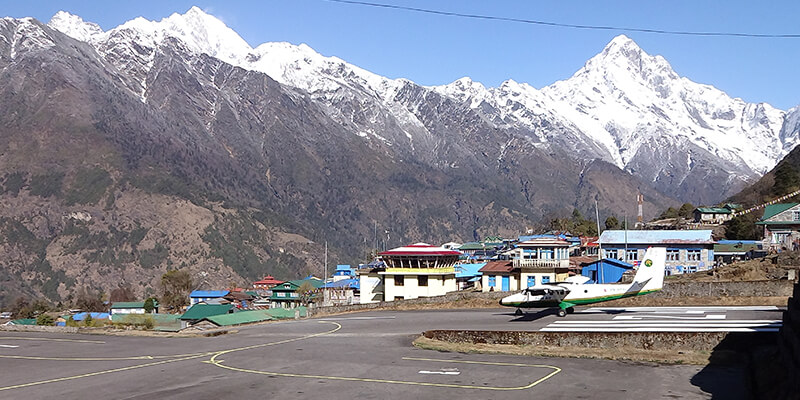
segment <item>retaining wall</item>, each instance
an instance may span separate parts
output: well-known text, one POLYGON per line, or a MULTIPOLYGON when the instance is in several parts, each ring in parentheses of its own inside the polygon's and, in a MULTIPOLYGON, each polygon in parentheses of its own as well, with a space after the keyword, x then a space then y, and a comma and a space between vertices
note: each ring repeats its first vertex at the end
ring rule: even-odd
POLYGON ((78 327, 43 326, 37 325, 0 325, 0 331, 6 331, 29 332, 40 332, 63 333, 78 333, 78 327))
POLYGON ((727 332, 702 332, 698 333, 664 332, 614 332, 610 333, 590 332, 577 333, 573 332, 501 331, 443 330, 433 330, 422 333, 426 338, 449 342, 464 343, 496 344, 565 347, 600 348, 634 348, 646 350, 713 350, 726 336, 727 332))

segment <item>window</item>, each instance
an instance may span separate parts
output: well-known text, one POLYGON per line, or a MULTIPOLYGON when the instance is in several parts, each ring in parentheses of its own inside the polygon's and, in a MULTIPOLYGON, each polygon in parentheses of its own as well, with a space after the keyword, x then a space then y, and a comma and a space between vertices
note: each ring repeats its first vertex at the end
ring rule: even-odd
POLYGON ((606 258, 617 259, 618 259, 618 255, 617 250, 605 250, 605 252, 606 258))
POLYGON ((404 286, 404 276, 402 275, 398 275, 394 277, 395 286, 404 286))
POLYGON ((282 292, 277 292, 276 295, 278 297, 285 297, 286 293, 282 292))
POLYGON ((800 221, 800 211, 792 211, 792 221, 800 221))
POLYGON ((418 279, 418 286, 428 286, 428 276, 424 275, 421 275, 417 277, 418 279))
POLYGON ((531 287, 535 286, 535 280, 536 282, 535 276, 528 276, 527 279, 527 287, 531 287))
POLYGON ((666 260, 669 261, 679 261, 680 259, 680 255, 679 250, 675 249, 668 249, 666 253, 666 260))
POLYGON ((298 297, 298 294, 296 292, 292 292, 291 294, 290 292, 290 297, 294 298, 298 297))
POLYGON ((542 279, 542 283, 549 283, 550 281, 550 277, 548 276, 543 276, 542 279))
POLYGON ((687 250, 687 260, 690 261, 700 261, 701 259, 701 250, 687 250))
POLYGON ((684 272, 687 273, 693 273, 697 272, 697 267, 695 266, 687 266, 684 272))
POLYGON ((496 285, 496 276, 492 275, 491 274, 488 278, 488 286, 491 287, 495 287, 496 285))
POLYGON ((627 260, 630 261, 638 261, 639 257, 639 253, 638 250, 634 249, 630 249, 628 250, 627 251, 627 260))

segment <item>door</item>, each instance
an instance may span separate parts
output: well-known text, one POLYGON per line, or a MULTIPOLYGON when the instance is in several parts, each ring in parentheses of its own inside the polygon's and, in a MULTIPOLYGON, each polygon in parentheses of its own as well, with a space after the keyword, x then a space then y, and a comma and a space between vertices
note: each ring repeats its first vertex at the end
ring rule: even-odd
POLYGON ((502 291, 509 291, 510 289, 510 277, 508 276, 502 276, 502 291))
POLYGON ((527 279, 527 287, 531 287, 535 286, 535 276, 528 276, 527 279))

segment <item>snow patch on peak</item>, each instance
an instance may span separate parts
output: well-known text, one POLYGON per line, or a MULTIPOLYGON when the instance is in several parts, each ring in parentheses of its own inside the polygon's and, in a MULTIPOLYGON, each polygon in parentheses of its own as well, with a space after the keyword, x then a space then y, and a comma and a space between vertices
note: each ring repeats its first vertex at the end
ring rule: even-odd
POLYGON ((47 25, 52 28, 61 32, 77 40, 85 42, 92 42, 101 36, 104 32, 100 26, 94 23, 86 22, 80 17, 65 11, 58 11, 51 19, 47 25))

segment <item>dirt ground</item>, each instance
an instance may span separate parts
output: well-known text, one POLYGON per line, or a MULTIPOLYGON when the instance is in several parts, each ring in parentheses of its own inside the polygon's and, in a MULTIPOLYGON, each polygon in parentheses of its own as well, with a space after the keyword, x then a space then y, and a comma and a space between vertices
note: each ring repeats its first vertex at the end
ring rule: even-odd
POLYGON ((413 342, 416 347, 440 351, 467 353, 481 353, 555 357, 588 358, 637 361, 672 364, 685 364, 704 365, 709 364, 710 351, 692 350, 677 351, 673 350, 645 350, 637 348, 620 348, 606 349, 600 348, 540 346, 527 345, 525 346, 494 344, 455 343, 426 338, 422 335, 413 342))

